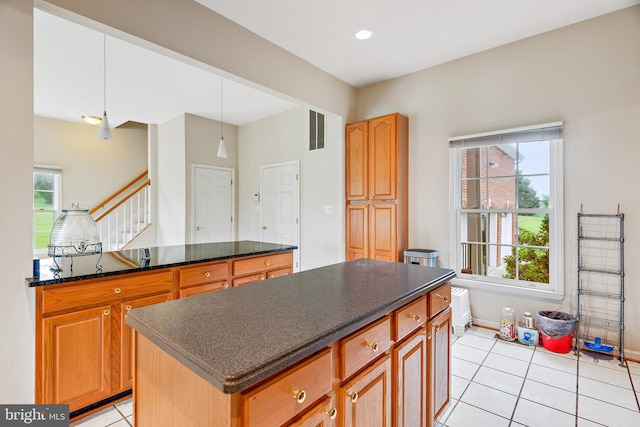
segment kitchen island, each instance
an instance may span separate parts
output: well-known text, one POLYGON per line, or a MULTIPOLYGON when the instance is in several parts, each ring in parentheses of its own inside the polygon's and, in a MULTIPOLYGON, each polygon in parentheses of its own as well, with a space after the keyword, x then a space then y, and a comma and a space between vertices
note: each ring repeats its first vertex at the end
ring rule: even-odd
POLYGON ((215 291, 222 291, 253 282, 260 282, 293 272, 293 251, 296 246, 250 241, 239 241, 149 248, 149 259, 142 259, 140 250, 124 250, 94 255, 60 259, 61 271, 51 271, 52 259, 44 260, 34 278, 27 279, 27 285, 35 288, 36 344, 36 403, 49 404, 69 404, 71 416, 76 416, 131 394, 132 382, 133 332, 124 321, 126 314, 132 309, 215 291))
POLYGON ((315 425, 326 421, 330 425, 391 425, 392 416, 402 425, 431 425, 449 401, 450 288, 449 281, 455 275, 452 270, 365 259, 359 259, 277 278, 262 286, 253 284, 232 290, 131 310, 125 322, 136 330, 134 412, 136 425, 229 426, 315 425))

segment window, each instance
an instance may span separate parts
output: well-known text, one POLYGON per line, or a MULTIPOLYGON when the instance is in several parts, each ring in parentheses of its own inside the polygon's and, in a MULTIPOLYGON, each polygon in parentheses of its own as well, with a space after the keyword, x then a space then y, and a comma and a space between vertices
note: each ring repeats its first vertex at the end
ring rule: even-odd
POLYGON ((43 254, 47 252, 51 232, 55 221, 61 211, 60 205, 61 195, 61 168, 35 166, 33 174, 33 241, 32 243, 34 254, 43 254))
POLYGON ((563 293, 562 206, 562 123, 549 124, 454 138, 450 139, 453 206, 455 213, 455 241, 452 240, 452 251, 455 255, 455 269, 463 284, 481 287, 501 288, 518 294, 525 290, 535 290, 537 294, 546 293, 548 298, 558 299, 563 293))

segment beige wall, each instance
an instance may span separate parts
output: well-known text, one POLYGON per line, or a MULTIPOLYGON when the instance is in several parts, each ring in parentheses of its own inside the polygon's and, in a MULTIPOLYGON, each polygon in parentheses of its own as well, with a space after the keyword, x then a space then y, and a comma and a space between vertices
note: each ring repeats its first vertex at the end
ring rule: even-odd
POLYGON ((0 216, 0 235, 5 243, 0 246, 0 263, 3 273, 0 282, 0 379, 0 403, 28 403, 34 400, 34 367, 35 359, 33 290, 25 287, 24 278, 31 276, 32 254, 31 242, 32 218, 33 116, 33 50, 32 3, 21 0, 3 0, 0 4, 0 91, 0 158, 4 161, 0 171, 0 196, 3 206, 0 216))
POLYGON ((59 166, 63 168, 62 185, 62 208, 70 207, 72 202, 77 202, 83 207, 92 208, 147 169, 147 132, 146 127, 131 129, 112 129, 113 140, 108 141, 97 139, 97 128, 84 124, 36 116, 34 120, 34 163, 40 165, 59 166))
POLYGON ((260 206, 254 199, 254 194, 260 191, 260 166, 291 161, 300 161, 300 269, 304 270, 342 261, 344 260, 344 246, 343 209, 344 197, 343 124, 340 118, 333 115, 326 114, 327 128, 326 149, 319 151, 308 151, 308 108, 301 107, 239 127, 238 134, 238 186, 239 240, 249 239, 260 240, 260 206), (334 208, 331 214, 324 213, 324 205, 330 205, 334 208))
MULTIPOLYGON (((626 325, 640 325, 640 287, 634 285, 640 280, 640 266, 636 261, 640 256, 640 195, 638 191, 636 166, 640 153, 640 52, 637 42, 640 38, 640 5, 628 9, 514 43, 359 90, 358 115, 361 119, 399 110, 409 117, 410 157, 409 172, 410 182, 409 245, 438 250, 445 267, 452 259, 449 242, 451 214, 449 210, 449 137, 564 120, 565 297, 560 305, 475 291, 470 292, 473 316, 481 322, 496 325, 503 306, 514 306, 517 312, 556 308, 575 313, 576 273, 576 215, 582 205, 584 212, 615 213, 618 205, 625 214, 626 297, 626 325)), ((636 358, 640 357, 640 329, 628 327, 625 335, 627 349, 633 350, 636 358)))

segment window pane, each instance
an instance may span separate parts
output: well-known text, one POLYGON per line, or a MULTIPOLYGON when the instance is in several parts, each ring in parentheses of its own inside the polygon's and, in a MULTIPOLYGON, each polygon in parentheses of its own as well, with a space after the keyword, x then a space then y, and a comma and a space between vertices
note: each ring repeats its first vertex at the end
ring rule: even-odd
POLYGON ((463 181, 462 180, 461 195, 461 205, 463 209, 477 209, 481 208, 483 204, 482 201, 486 199, 486 179, 472 179, 463 181))
POLYGON ((46 209, 50 210, 53 209, 53 199, 54 193, 47 191, 34 191, 34 209, 46 209))
POLYGON ((510 178, 490 178, 488 181, 488 200, 485 208, 504 209, 512 209, 516 207, 516 180, 515 176, 510 178))
POLYGON ((543 141, 539 142, 525 143, 518 144, 518 168, 522 174, 549 174, 550 168, 549 156, 550 154, 548 141, 543 141))
POLYGON ((481 148, 471 148, 467 149, 462 149, 462 179, 478 178, 485 175, 481 175, 481 154, 480 152, 481 148))
POLYGON ((518 279, 525 281, 549 284, 549 249, 521 248, 518 251, 518 279))
POLYGON ((461 272, 467 274, 471 274, 484 275, 486 270, 485 265, 486 247, 485 245, 477 244, 463 243, 461 246, 461 272))
POLYGON ((34 214, 34 225, 35 245, 35 249, 46 249, 49 243, 51 231, 55 220, 55 216, 54 212, 50 211, 36 211, 34 214))
POLYGON ((548 214, 518 214, 518 227, 519 235, 518 244, 523 245, 549 247, 549 218, 548 214))
POLYGON ((475 213, 462 214, 461 221, 461 237, 463 241, 472 242, 486 242, 486 228, 487 230, 486 221, 487 214, 475 213))
POLYGON ((548 207, 549 185, 549 178, 547 174, 543 176, 518 176, 518 208, 543 208, 548 207))
POLYGON ((34 172, 34 190, 44 190, 53 191, 54 187, 54 174, 49 173, 34 172))
POLYGON ((508 144, 500 146, 493 146, 487 147, 489 160, 488 167, 488 174, 493 177, 498 176, 514 176, 516 173, 516 153, 515 144, 508 144))

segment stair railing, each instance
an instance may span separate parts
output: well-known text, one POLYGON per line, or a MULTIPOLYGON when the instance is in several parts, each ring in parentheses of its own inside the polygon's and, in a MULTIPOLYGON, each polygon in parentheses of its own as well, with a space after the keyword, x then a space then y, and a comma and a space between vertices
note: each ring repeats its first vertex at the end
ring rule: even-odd
POLYGON ((100 231, 103 251, 118 251, 125 247, 139 235, 150 226, 150 179, 146 178, 149 172, 145 171, 99 204, 94 208, 90 210, 90 214, 95 214, 102 209, 105 210, 94 217, 100 231))

